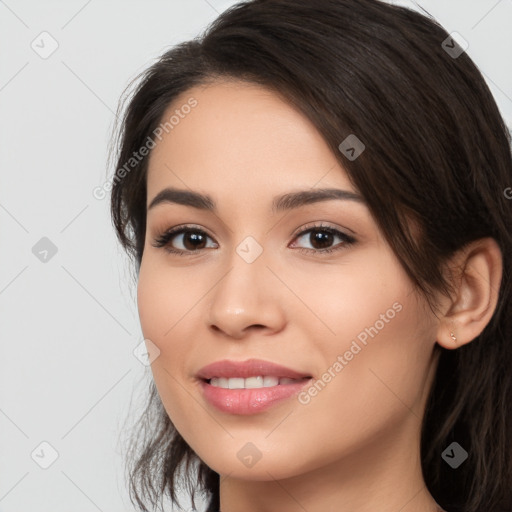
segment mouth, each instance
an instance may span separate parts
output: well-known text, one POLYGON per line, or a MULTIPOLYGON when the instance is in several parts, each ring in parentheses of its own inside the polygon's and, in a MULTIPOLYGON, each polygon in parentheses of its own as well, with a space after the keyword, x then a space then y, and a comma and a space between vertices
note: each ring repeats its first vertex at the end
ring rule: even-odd
POLYGON ((236 415, 251 415, 265 411, 277 404, 290 399, 301 392, 306 385, 312 380, 313 375, 269 361, 258 359, 249 359, 244 361, 228 360, 219 360, 208 365, 199 370, 196 377, 201 384, 201 389, 205 400, 221 412, 236 415))

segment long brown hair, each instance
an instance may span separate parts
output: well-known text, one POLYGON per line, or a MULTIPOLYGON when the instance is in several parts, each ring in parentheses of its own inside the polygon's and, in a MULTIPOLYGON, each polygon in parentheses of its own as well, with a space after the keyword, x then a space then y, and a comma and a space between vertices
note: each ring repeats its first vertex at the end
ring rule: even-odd
MULTIPOLYGON (((456 250, 481 237, 494 237, 503 255, 503 274, 496 311, 481 335, 457 350, 447 350, 435 345, 441 356, 423 420, 421 452, 424 477, 431 495, 449 512, 492 512, 512 509, 512 304, 511 300, 512 202, 504 192, 512 186, 511 138, 491 93, 473 61, 433 18, 405 8, 373 0, 255 0, 242 2, 223 12, 201 36, 171 48, 142 74, 126 108, 115 143, 117 148, 116 169, 122 168, 153 134, 169 104, 183 91, 218 78, 235 78, 261 84, 280 94, 313 122, 367 203, 374 218, 418 291, 422 293, 435 312, 435 294, 452 292, 442 266, 456 250), (455 471, 443 461, 440 454, 454 440, 469 452, 469 459, 455 471), (356 134, 366 149, 353 161, 341 154, 338 145, 350 134, 356 134), (413 233, 409 230, 411 218, 420 231, 413 233)), ((194 503, 194 485, 211 497, 209 510, 219 510, 219 475, 203 463, 174 428, 152 382, 147 407, 140 421, 139 435, 133 443, 129 459, 130 498, 143 512, 167 495, 177 504, 177 491, 184 482, 194 503)), ((143 253, 146 224, 146 157, 112 181, 111 214, 118 238, 134 262, 138 273, 143 253)))

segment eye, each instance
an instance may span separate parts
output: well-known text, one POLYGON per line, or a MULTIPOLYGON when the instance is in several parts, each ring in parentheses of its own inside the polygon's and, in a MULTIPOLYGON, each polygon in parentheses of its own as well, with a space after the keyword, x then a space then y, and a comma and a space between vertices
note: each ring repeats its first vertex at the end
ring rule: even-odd
POLYGON ((309 243, 314 247, 310 248, 298 248, 299 251, 305 253, 331 253, 334 251, 340 250, 356 242, 355 238, 340 231, 338 229, 320 224, 321 225, 314 225, 300 232, 294 239, 304 239, 305 243, 309 243), (331 246, 336 238, 340 239, 341 242, 333 247, 331 246))
POLYGON ((165 247, 165 250, 171 253, 182 255, 186 253, 197 252, 205 247, 206 240, 211 237, 206 232, 194 226, 177 226, 166 231, 155 239, 152 245, 155 247, 160 248, 165 247), (177 248, 172 246, 172 242, 177 243, 182 246, 177 248))

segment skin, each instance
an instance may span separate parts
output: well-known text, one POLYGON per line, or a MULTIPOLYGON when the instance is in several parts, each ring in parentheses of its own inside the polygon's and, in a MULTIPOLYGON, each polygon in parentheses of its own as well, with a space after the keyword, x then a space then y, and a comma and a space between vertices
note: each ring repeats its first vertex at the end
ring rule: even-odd
POLYGON ((435 343, 453 350, 477 337, 494 314, 502 270, 500 251, 493 239, 481 240, 453 258, 453 269, 465 267, 465 273, 455 279, 457 293, 452 297, 439 297, 440 313, 436 317, 417 293, 364 203, 333 199, 273 215, 271 209, 272 197, 292 191, 329 187, 356 192, 345 171, 311 123, 275 93, 255 84, 226 80, 189 89, 170 105, 165 120, 192 96, 198 105, 159 141, 149 157, 147 205, 163 188, 171 186, 209 194, 219 206, 217 214, 174 203, 161 203, 148 211, 146 240, 138 282, 138 306, 143 335, 161 351, 152 364, 152 373, 166 411, 183 438, 206 464, 221 475, 221 511, 344 512, 432 512, 440 509, 426 488, 421 469, 419 449, 421 419, 436 366, 435 343), (195 372, 216 360, 262 358, 320 378, 366 327, 372 326, 396 302, 403 308, 381 328, 324 388, 305 405, 293 397, 255 415, 243 416, 218 411, 203 398, 195 372), (151 245, 166 229, 191 223, 209 235, 202 248, 195 253, 179 234, 169 244, 190 253, 180 256, 151 245), (342 248, 324 256, 309 235, 295 236, 319 222, 354 236, 356 242, 348 246, 337 236, 326 246, 342 248), (253 263, 247 263, 235 250, 247 236, 252 236, 264 251, 253 263), (257 448, 262 458, 250 468, 243 464, 236 455, 249 441, 257 448), (300 253, 299 247, 312 249, 308 254, 300 253))

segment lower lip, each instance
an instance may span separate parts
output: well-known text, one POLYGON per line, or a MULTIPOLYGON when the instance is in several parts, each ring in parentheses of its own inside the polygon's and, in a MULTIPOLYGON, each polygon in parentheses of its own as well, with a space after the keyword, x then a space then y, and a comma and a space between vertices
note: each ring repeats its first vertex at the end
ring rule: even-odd
POLYGON ((202 390, 207 401, 221 411, 233 414, 244 415, 249 415, 264 411, 273 405, 286 399, 298 394, 304 387, 310 383, 312 378, 300 380, 295 383, 284 384, 268 387, 252 389, 227 389, 210 385, 207 381, 201 381, 202 390))

